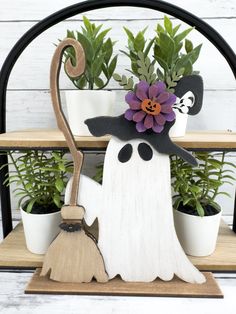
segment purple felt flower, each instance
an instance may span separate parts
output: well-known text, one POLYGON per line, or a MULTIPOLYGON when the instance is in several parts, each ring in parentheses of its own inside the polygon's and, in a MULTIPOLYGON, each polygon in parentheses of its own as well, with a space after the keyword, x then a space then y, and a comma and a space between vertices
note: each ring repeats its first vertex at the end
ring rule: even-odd
POLYGON ((164 82, 158 81, 150 86, 146 81, 141 81, 137 84, 135 92, 129 91, 125 98, 126 102, 128 103, 130 108, 126 110, 125 114, 125 118, 130 121, 134 121, 136 124, 136 128, 138 132, 144 132, 148 129, 152 129, 156 133, 161 133, 167 120, 169 122, 175 120, 175 114, 173 110, 172 106, 176 101, 176 96, 171 93, 166 91, 166 86, 164 82))

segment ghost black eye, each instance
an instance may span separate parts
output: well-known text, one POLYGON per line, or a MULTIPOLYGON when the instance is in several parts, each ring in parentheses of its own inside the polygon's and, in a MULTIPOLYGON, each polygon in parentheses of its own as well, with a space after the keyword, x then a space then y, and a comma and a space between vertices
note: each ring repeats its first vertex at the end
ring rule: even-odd
POLYGON ((152 149, 148 144, 144 143, 140 143, 138 146, 138 152, 140 156, 144 161, 148 161, 152 159, 153 154, 153 150, 152 149))
POLYGON ((126 144, 126 145, 122 147, 118 154, 118 159, 121 163, 125 163, 126 162, 130 160, 128 159, 130 159, 132 155, 133 149, 131 144, 126 144))

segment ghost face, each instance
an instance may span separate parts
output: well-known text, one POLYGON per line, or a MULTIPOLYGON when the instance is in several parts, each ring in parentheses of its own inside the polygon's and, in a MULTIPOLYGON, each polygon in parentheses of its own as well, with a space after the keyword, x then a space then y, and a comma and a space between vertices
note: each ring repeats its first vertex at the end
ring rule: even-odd
POLYGON ((98 246, 103 256, 106 269, 110 279, 118 274, 126 281, 140 281, 147 282, 152 281, 159 277, 164 280, 171 280, 174 273, 184 280, 192 282, 196 281, 191 271, 196 272, 184 254, 178 242, 175 232, 173 221, 169 156, 158 152, 146 141, 137 139, 126 142, 113 137, 109 143, 105 156, 104 171, 102 187, 102 205, 98 214, 99 230, 98 246), (183 264, 187 274, 191 272, 190 279, 178 270, 180 259, 183 264))

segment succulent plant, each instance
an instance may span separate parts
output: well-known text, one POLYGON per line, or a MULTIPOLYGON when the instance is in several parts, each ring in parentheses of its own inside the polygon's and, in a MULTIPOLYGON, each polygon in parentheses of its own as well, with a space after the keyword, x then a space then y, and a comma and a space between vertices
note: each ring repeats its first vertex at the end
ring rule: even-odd
POLYGON ((210 215, 209 208, 212 212, 212 207, 214 213, 220 211, 220 207, 215 198, 219 195, 231 196, 226 192, 220 191, 220 187, 224 184, 232 184, 232 181, 235 181, 234 174, 234 170, 236 166, 232 163, 225 161, 225 152, 223 152, 220 158, 217 158, 219 153, 197 152, 195 156, 199 163, 198 167, 193 167, 177 156, 171 156, 171 164, 172 186, 175 193, 176 193, 173 198, 174 202, 173 207, 177 210, 182 206, 187 206, 191 213, 199 216, 210 215), (227 164, 228 169, 224 169, 227 164))
MULTIPOLYGON (((75 39, 80 42, 85 52, 86 61, 86 65, 84 73, 76 79, 73 78, 65 71, 67 75, 70 79, 76 88, 81 89, 101 89, 105 88, 108 84, 115 70, 117 62, 117 55, 113 57, 113 49, 115 42, 112 41, 111 38, 105 38, 110 29, 106 29, 101 31, 103 24, 95 25, 95 23, 91 23, 89 19, 83 16, 83 26, 81 26, 81 31, 73 31, 67 30, 67 37, 75 39)), ((69 57, 74 65, 76 62, 74 49, 72 47, 65 50, 64 57, 65 62, 69 57)))
POLYGON ((154 58, 157 62, 161 69, 158 66, 157 73, 158 78, 166 83, 169 91, 174 92, 174 88, 177 84, 181 77, 187 75, 196 74, 199 72, 193 71, 193 65, 197 60, 199 56, 201 50, 202 44, 201 44, 193 48, 193 43, 188 39, 186 38, 193 29, 193 27, 186 29, 179 33, 179 31, 181 24, 174 26, 169 18, 166 15, 164 18, 164 25, 157 24, 156 31, 156 37, 154 43, 154 58))

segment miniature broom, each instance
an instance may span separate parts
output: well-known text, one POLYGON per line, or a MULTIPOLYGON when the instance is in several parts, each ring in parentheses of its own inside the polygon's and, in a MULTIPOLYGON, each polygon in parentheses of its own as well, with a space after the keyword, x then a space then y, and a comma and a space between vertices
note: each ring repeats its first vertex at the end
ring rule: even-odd
POLYGON ((85 211, 83 207, 77 204, 80 174, 83 161, 83 156, 82 152, 77 150, 73 135, 62 110, 59 89, 59 75, 61 66, 61 62, 64 50, 71 46, 75 49, 76 63, 74 67, 69 58, 65 64, 66 71, 73 77, 77 77, 83 73, 85 68, 85 56, 82 46, 76 40, 68 38, 61 42, 57 47, 52 60, 50 74, 51 97, 59 129, 63 132, 74 162, 74 168, 70 200, 69 205, 64 205, 61 210, 61 214, 63 221, 60 226, 61 230, 59 234, 50 246, 45 256, 41 276, 45 276, 50 274, 50 279, 62 282, 90 282, 93 277, 99 282, 106 282, 108 279, 105 269, 103 258, 93 238, 84 231, 82 222, 85 211))

